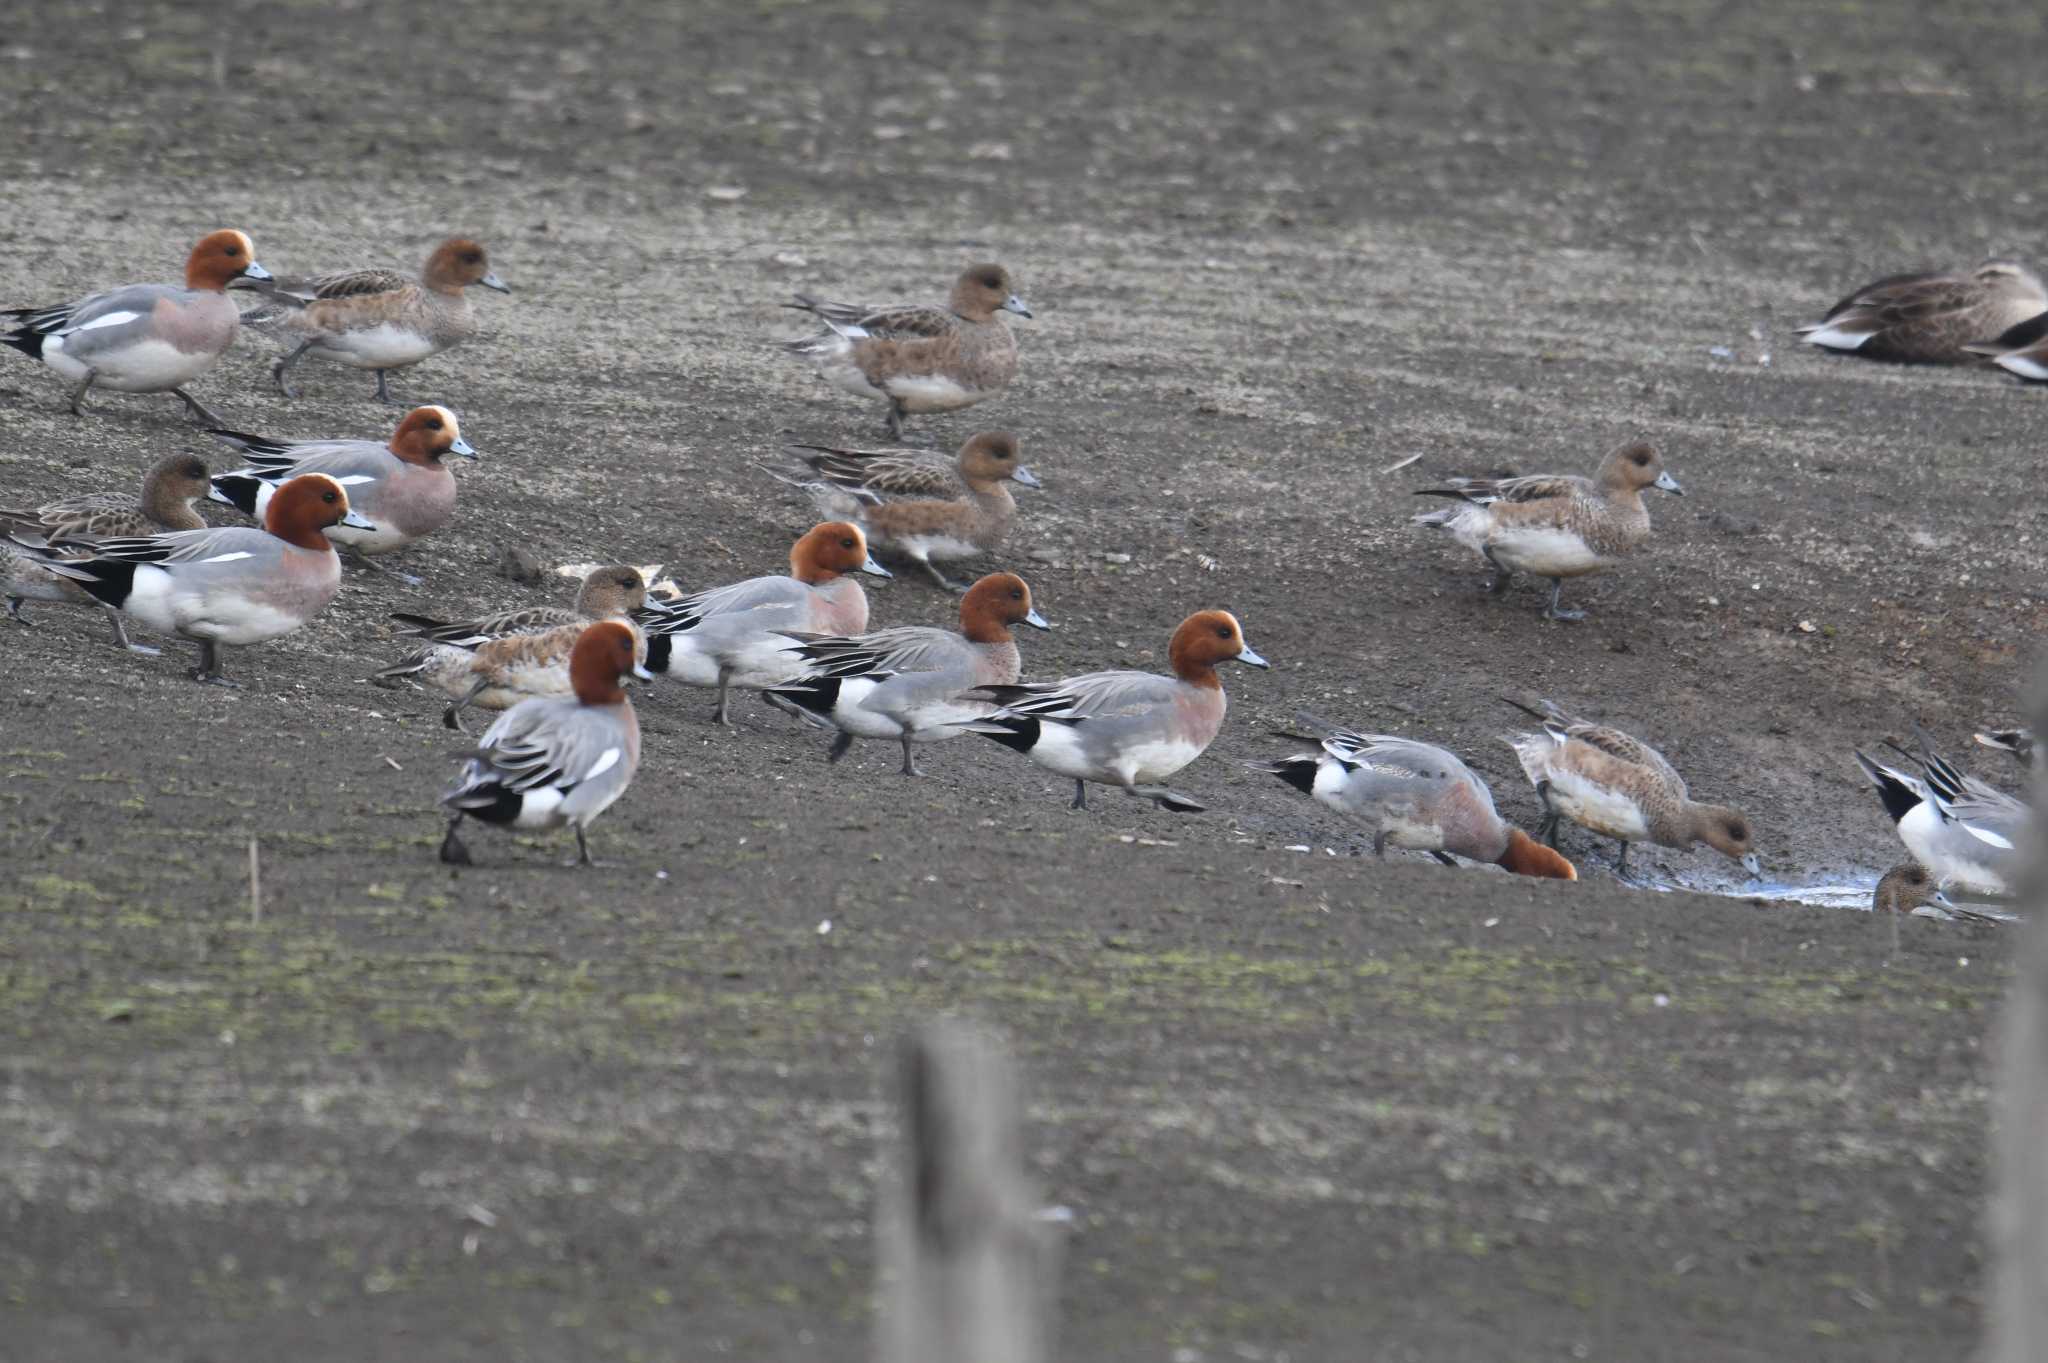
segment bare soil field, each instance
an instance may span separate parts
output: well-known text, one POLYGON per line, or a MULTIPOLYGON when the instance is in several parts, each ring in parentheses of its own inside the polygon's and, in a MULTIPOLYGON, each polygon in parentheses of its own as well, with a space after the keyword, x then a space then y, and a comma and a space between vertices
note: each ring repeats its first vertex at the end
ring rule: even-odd
MULTIPOLYGON (((1585 879, 1548 885, 1392 856, 1243 761, 1280 755, 1296 709, 1453 746, 1525 826, 1539 811, 1500 736, 1520 719, 1498 698, 1550 696, 1657 742, 1703 797, 1748 811, 1772 886, 1867 884, 1904 853, 1848 754, 1919 719, 1960 754, 1971 726, 2014 715, 2044 614, 2043 396, 1990 371, 1892 369, 1810 352, 1788 330, 1874 274, 2039 250, 2039 7, 1388 4, 922 5, 225 5, 27 5, 0 33, 0 304, 54 303, 116 281, 172 277, 202 231, 242 226, 276 272, 415 263, 449 230, 480 236, 515 295, 480 297, 484 336, 393 380, 400 394, 455 406, 475 447, 457 522, 406 557, 420 590, 361 573, 306 631, 227 658, 243 692, 193 686, 187 644, 128 658, 83 611, 0 623, 0 1360, 847 1360, 866 1356, 884 1055, 909 1019, 957 1010, 1005 1028, 1031 1081, 1029 1149, 1049 1200, 1071 1208, 1060 1354, 1073 1360, 1924 1360, 1968 1357, 1981 1316, 1988 1032, 2009 974, 2009 932, 1880 919, 1750 895, 1730 862, 1643 848, 1630 861, 1670 893, 1620 886, 1589 838, 1566 834, 1585 879), (692 588, 777 569, 810 509, 757 468, 793 440, 877 443, 882 420, 771 347, 800 329, 787 294, 932 299, 980 258, 1005 261, 1032 305, 1018 386, 984 408, 911 426, 939 448, 1000 424, 1043 478, 1006 553, 1058 630, 1022 640, 1029 675, 1163 664, 1167 634, 1193 608, 1233 609, 1273 672, 1231 671, 1225 734, 1177 783, 1210 809, 1180 818, 1107 792, 1069 813, 1065 783, 974 737, 930 749, 916 783, 878 743, 829 768, 822 739, 747 697, 724 734, 706 693, 650 687, 639 781, 591 835, 606 870, 559 870, 569 839, 474 837, 475 870, 440 866, 434 798, 451 772, 438 695, 374 686, 394 610, 447 614, 535 599, 495 566, 515 544, 547 561, 660 562, 692 588), (1658 536, 1624 571, 1569 589, 1586 623, 1545 621, 1537 583, 1489 599, 1478 560, 1407 522, 1415 489, 1452 473, 1578 471, 1633 437, 1654 440, 1688 495, 1652 503, 1658 536), (265 910, 249 915, 249 838, 262 846, 265 910)), ((104 395, 74 420, 54 375, 0 354, 0 489, 9 503, 133 485, 150 460, 179 448, 230 463, 167 399, 104 395)), ((240 429, 307 437, 387 430, 366 375, 308 362, 286 403, 251 335, 196 390, 240 429)), ((910 574, 871 590, 877 623, 946 623, 953 602, 910 574)))

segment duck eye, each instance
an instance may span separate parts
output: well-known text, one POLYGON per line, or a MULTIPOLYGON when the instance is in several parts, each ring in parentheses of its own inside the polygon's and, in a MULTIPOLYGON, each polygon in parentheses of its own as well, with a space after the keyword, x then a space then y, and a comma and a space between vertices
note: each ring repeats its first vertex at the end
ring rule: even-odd
POLYGON ((850 538, 844 538, 841 542, 843 548, 850 550, 854 548, 854 541, 850 538))
POLYGON ((427 429, 438 431, 443 429, 443 423, 437 418, 430 418, 424 424, 427 429))
POLYGON ((1233 632, 1229 626, 1224 625, 1219 625, 1216 629, 1217 638, 1226 639, 1232 638, 1233 632))
POLYGON ((324 503, 333 504, 336 500, 336 494, 330 490, 322 494, 324 503))

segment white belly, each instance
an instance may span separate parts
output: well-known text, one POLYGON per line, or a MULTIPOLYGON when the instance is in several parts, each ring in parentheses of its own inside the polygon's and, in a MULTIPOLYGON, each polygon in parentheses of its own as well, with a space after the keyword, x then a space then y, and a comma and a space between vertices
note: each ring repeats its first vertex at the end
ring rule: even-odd
POLYGON ((1649 830, 1642 809, 1634 799, 1587 780, 1573 772, 1552 770, 1548 775, 1550 785, 1548 798, 1551 806, 1568 818, 1589 830, 1629 842, 1646 840, 1649 830))
POLYGON ((1551 577, 1577 576, 1599 571, 1610 564, 1588 547, 1580 536, 1572 532, 1547 528, 1496 528, 1486 541, 1497 561, 1513 570, 1551 577))
POLYGON ((1112 763, 1113 768, 1133 783, 1155 783, 1173 775, 1193 761, 1204 750, 1202 746, 1183 740, 1155 740, 1135 745, 1119 754, 1112 763))
POLYGON ((983 553, 982 549, 970 541, 951 536, 939 535, 907 537, 893 542, 906 554, 920 560, 947 560, 977 557, 983 553))
POLYGON ((2003 869, 2012 862, 2010 852, 2001 857, 1958 827, 1944 824, 1930 803, 1923 801, 1897 822, 1899 837, 1917 862, 1928 869, 1940 883, 1980 894, 2007 895, 2014 890, 2003 869), (1981 848, 1985 856, 1974 855, 1981 848))
POLYGON ((1844 351, 1854 351, 1860 349, 1874 333, 1869 331, 1858 332, 1841 329, 1831 324, 1807 333, 1804 338, 1809 344, 1844 351))
POLYGON ((1444 835, 1441 824, 1433 820, 1419 817, 1412 806, 1383 806, 1378 827, 1389 844, 1400 848, 1426 851, 1443 849, 1444 835))
POLYGON ((369 327, 339 332, 322 333, 313 348, 313 353, 354 367, 366 369, 394 369, 413 365, 433 355, 440 349, 430 338, 411 328, 387 322, 369 327))
POLYGON ((884 381, 888 394, 911 413, 952 411, 970 405, 988 397, 989 393, 969 389, 956 380, 942 375, 897 375, 884 381))
MULTIPOLYGON (((184 352, 161 340, 145 339, 93 356, 91 370, 96 376, 94 386, 124 392, 156 392, 182 386, 207 370, 218 358, 217 354, 184 352)), ((71 382, 82 382, 88 371, 88 366, 63 351, 62 336, 46 338, 42 358, 51 369, 71 382)))
POLYGON ((134 574, 130 593, 121 609, 152 630, 233 645, 259 643, 291 632, 303 626, 302 618, 252 600, 239 592, 218 589, 208 592, 193 591, 170 572, 154 565, 140 565, 134 574))

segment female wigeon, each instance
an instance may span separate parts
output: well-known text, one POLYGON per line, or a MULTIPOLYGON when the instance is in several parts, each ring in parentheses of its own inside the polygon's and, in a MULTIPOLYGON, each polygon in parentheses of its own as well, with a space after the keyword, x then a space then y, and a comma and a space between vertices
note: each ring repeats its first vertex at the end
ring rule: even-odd
POLYGON ((1968 344, 1994 337, 2048 309, 2048 291, 2034 274, 2013 262, 1993 260, 1966 272, 1897 274, 1866 284, 1835 304, 1820 322, 1796 330, 1808 344, 1879 360, 1928 363, 1962 363, 1971 360, 1968 344))
POLYGON ((1249 647, 1233 614, 1209 609, 1189 616, 1174 632, 1168 650, 1174 676, 1120 670, 1091 673, 1055 682, 984 688, 1003 708, 964 726, 1030 757, 1035 763, 1075 781, 1072 809, 1085 808, 1086 782, 1109 783, 1167 809, 1190 812, 1204 808, 1192 798, 1159 784, 1200 756, 1220 731, 1228 703, 1215 667, 1230 660, 1264 669, 1269 663, 1249 647))
POLYGON ((272 303, 253 310, 245 319, 252 326, 274 325, 300 339, 295 349, 272 364, 273 379, 287 398, 299 396, 288 380, 290 368, 308 354, 376 372, 376 400, 399 404, 388 390, 387 375, 463 343, 476 333, 476 320, 463 290, 473 284, 509 294, 510 288, 492 270, 484 247, 471 239, 456 237, 443 241, 429 257, 417 279, 386 269, 360 269, 300 280, 277 281, 263 291, 272 303))
POLYGON ((2023 726, 2016 728, 1980 731, 1973 735, 1974 741, 1982 746, 2008 752, 2024 768, 2030 771, 2035 767, 2037 750, 2032 730, 2023 726))
POLYGON ((995 396, 1011 382, 1018 368, 1016 339, 995 315, 1003 310, 1029 319, 1033 314, 1015 292, 1008 271, 998 263, 972 266, 960 275, 946 305, 854 305, 824 301, 800 293, 788 306, 812 313, 825 324, 825 332, 784 343, 787 350, 811 360, 830 383, 856 396, 888 401, 887 430, 891 439, 900 439, 905 415, 959 410, 995 396))
POLYGON ((1321 731, 1320 752, 1298 754, 1270 763, 1249 765, 1275 775, 1334 811, 1361 819, 1372 828, 1375 857, 1384 857, 1386 846, 1426 851, 1445 865, 1455 865, 1454 856, 1495 864, 1520 875, 1577 880, 1573 863, 1499 817, 1487 784, 1451 752, 1430 744, 1397 736, 1367 735, 1325 725, 1306 714, 1297 720, 1321 731))
MULTIPOLYGON (((0 527, 46 541, 78 546, 61 551, 64 557, 88 557, 98 541, 206 528, 191 504, 206 492, 208 471, 202 459, 187 453, 163 456, 144 476, 140 500, 117 493, 90 494, 47 503, 33 508, 0 509, 0 527)), ((27 600, 98 608, 101 604, 77 584, 50 571, 38 558, 0 539, 0 594, 6 595, 8 614, 24 626, 31 625, 22 608, 27 600)), ((107 610, 118 645, 135 652, 156 655, 156 649, 129 641, 120 614, 107 610)))
MULTIPOLYGON (((247 453, 248 466, 213 477, 211 498, 260 519, 277 486, 302 473, 325 473, 347 488, 353 507, 376 526, 372 532, 340 525, 329 531, 330 539, 366 558, 402 549, 445 524, 453 516, 458 482, 444 461, 451 455, 477 460, 477 452, 463 439, 456 413, 442 406, 424 406, 407 413, 388 442, 340 439, 293 442, 217 429, 210 433, 247 453)), ((421 585, 421 578, 373 564, 367 565, 412 586, 421 585)))
POLYGON ((574 698, 540 697, 519 702, 491 725, 440 802, 452 815, 438 855, 445 864, 471 865, 471 858, 457 831, 465 816, 511 828, 542 829, 570 825, 577 839, 578 857, 568 865, 592 865, 585 836, 588 825, 626 791, 641 759, 638 718, 621 685, 627 678, 652 679, 636 659, 636 638, 631 626, 619 621, 601 621, 584 627, 569 660, 574 698))
POLYGON ((402 634, 427 641, 426 647, 375 674, 376 681, 413 675, 453 698, 442 717, 445 726, 462 732, 460 713, 471 705, 499 711, 531 697, 573 695, 569 664, 575 644, 589 624, 606 619, 627 620, 646 603, 646 577, 631 565, 612 565, 592 570, 585 578, 573 609, 538 606, 503 611, 461 622, 445 622, 417 615, 395 614, 391 617, 409 627, 402 634))
POLYGON ((1873 908, 1874 912, 1921 916, 1950 916, 1956 907, 1925 868, 1909 861, 1893 867, 1878 882, 1873 891, 1873 908), (1936 913, 1925 913, 1930 908, 1936 913))
POLYGON ((1640 493, 1648 487, 1682 495, 1682 487, 1662 466, 1658 453, 1646 443, 1632 443, 1608 454, 1594 479, 1571 475, 1535 475, 1503 479, 1452 478, 1443 487, 1418 490, 1417 495, 1458 498, 1461 505, 1413 517, 1414 524, 1450 530, 1458 542, 1482 554, 1496 571, 1486 590, 1493 593, 1505 592, 1514 571, 1550 577, 1554 587, 1544 616, 1559 620, 1583 619, 1584 610, 1562 611, 1558 605, 1563 579, 1601 572, 1642 546, 1650 536, 1650 519, 1640 493))
POLYGON ((1615 873, 1627 879, 1626 856, 1630 843, 1644 841, 1682 851, 1702 842, 1738 862, 1753 877, 1761 874, 1749 820, 1735 808, 1691 801, 1685 782, 1658 750, 1618 730, 1573 718, 1548 700, 1538 710, 1509 699, 1508 703, 1542 721, 1542 731, 1505 737, 1546 808, 1546 816, 1540 831, 1555 848, 1559 821, 1565 818, 1619 843, 1615 873))
POLYGON ((821 725, 840 730, 827 755, 830 762, 840 761, 856 738, 894 738, 902 745, 904 776, 921 776, 913 757, 913 744, 957 737, 965 721, 989 715, 996 703, 962 695, 973 688, 1017 682, 1022 661, 1010 627, 1021 623, 1045 630, 1051 626, 1034 608, 1030 588, 1021 577, 1006 572, 987 575, 969 588, 960 603, 960 633, 936 627, 900 627, 852 637, 805 636, 796 653, 812 670, 811 677, 770 689, 770 694, 791 702, 821 725))
POLYGON ((176 394, 194 417, 210 426, 223 422, 183 387, 212 366, 238 335, 240 313, 224 289, 236 279, 268 280, 272 276, 255 261, 250 237, 237 229, 212 232, 194 246, 187 260, 184 286, 148 284, 122 286, 63 306, 0 310, 0 341, 42 362, 74 385, 68 404, 73 415, 82 415, 85 396, 95 386, 122 392, 176 394))
POLYGON ((340 585, 340 563, 323 530, 344 522, 370 529, 370 523, 350 509, 346 491, 327 475, 309 474, 293 479, 270 501, 263 528, 225 527, 102 541, 91 546, 91 557, 63 558, 64 541, 31 544, 49 570, 76 582, 95 598, 155 631, 181 635, 200 644, 199 665, 190 674, 198 681, 234 687, 219 669, 219 645, 241 646, 266 641, 297 630, 332 601, 340 585))
POLYGON ((1989 358, 1995 365, 2028 382, 2048 382, 2048 311, 2043 311, 2003 331, 1994 338, 1970 343, 1961 348, 1970 355, 1989 358))
POLYGON ((964 593, 967 585, 950 580, 934 562, 986 556, 1001 545, 1017 510, 1007 482, 1037 488, 1042 484, 1021 462, 1017 438, 1003 431, 977 433, 963 444, 954 460, 942 461, 893 453, 807 445, 797 445, 816 477, 808 481, 776 477, 808 491, 822 516, 860 523, 876 551, 909 557, 946 590, 964 593))
POLYGON ((1967 774, 1929 750, 1914 761, 1920 764, 1917 773, 1855 753, 1859 765, 1873 784, 1906 849, 1945 886, 1955 886, 1973 893, 2007 897, 2018 889, 2031 839, 2031 812, 2024 803, 1967 774))
POLYGON ((789 575, 758 577, 647 607, 638 618, 648 637, 648 664, 653 673, 669 675, 691 686, 718 688, 715 722, 730 728, 728 701, 731 687, 762 690, 802 677, 807 669, 788 634, 854 635, 865 630, 869 610, 865 594, 852 572, 891 576, 869 555, 863 531, 848 522, 827 522, 814 527, 791 546, 789 575))

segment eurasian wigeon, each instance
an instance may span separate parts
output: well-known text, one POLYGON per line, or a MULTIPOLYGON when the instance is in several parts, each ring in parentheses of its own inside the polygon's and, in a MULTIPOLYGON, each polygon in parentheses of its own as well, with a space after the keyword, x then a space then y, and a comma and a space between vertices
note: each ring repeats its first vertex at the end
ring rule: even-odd
POLYGON ((967 587, 946 577, 935 562, 986 556, 1000 546, 1016 514, 1016 504, 1006 484, 1013 482, 1036 489, 1042 484, 1022 462, 1015 436, 992 430, 971 436, 951 461, 892 453, 798 444, 816 478, 807 481, 776 477, 806 490, 823 516, 860 523, 876 551, 910 558, 947 591, 964 592, 967 587))
POLYGON ((2039 278, 2016 263, 1993 260, 1966 272, 1901 274, 1882 278, 1858 289, 1831 307, 1822 321, 1795 329, 1808 344, 1879 360, 1928 363, 1960 363, 1970 361, 1969 345, 1998 335, 2048 309, 2048 294, 2039 278))
POLYGON ((1124 670, 1090 673, 1053 682, 984 688, 1003 708, 963 726, 1028 756, 1035 763, 1074 781, 1073 809, 1085 808, 1086 782, 1108 783, 1169 810, 1192 812, 1204 808, 1192 798, 1159 784, 1200 756, 1219 733, 1228 707, 1216 665, 1232 660, 1263 669, 1269 663, 1249 647, 1236 618, 1225 610, 1203 610, 1188 617, 1173 634, 1168 651, 1174 676, 1124 670))
POLYGON ((812 669, 810 677, 770 689, 770 694, 791 702, 821 725, 839 729, 827 757, 836 764, 858 738, 894 738, 902 745, 904 776, 921 776, 913 757, 913 744, 952 738, 966 731, 961 724, 994 712, 995 702, 962 695, 974 688, 1015 683, 1021 672, 1021 658, 1010 627, 1020 623, 1047 630, 1051 625, 1035 610, 1029 585, 1013 573, 986 575, 967 590, 960 603, 960 633, 936 627, 899 627, 851 637, 804 636, 796 654, 812 669))
POLYGON ((1702 842, 1739 863, 1753 878, 1761 874, 1750 821, 1738 809, 1691 801, 1685 782, 1658 750, 1621 731, 1574 718, 1547 700, 1537 709, 1509 699, 1508 703, 1543 722, 1541 732, 1505 736, 1545 806, 1546 816, 1539 831, 1555 848, 1559 821, 1566 818, 1620 844, 1614 870, 1625 879, 1628 845, 1641 841, 1684 851, 1702 842))
POLYGON ((849 522, 828 522, 815 526, 791 546, 788 575, 758 577, 646 607, 637 619, 648 635, 649 669, 696 687, 717 687, 716 723, 731 728, 727 701, 731 687, 762 690, 799 678, 807 670, 788 634, 854 635, 866 629, 869 603, 853 572, 890 576, 868 553, 864 532, 849 522))
POLYGON ((1997 366, 2028 382, 2048 382, 2048 311, 2044 311, 2012 326, 1991 339, 1973 342, 1961 348, 1970 355, 1988 358, 1997 366))
POLYGON ((1519 875, 1577 880, 1572 862, 1500 818, 1487 784, 1454 754, 1435 745, 1396 736, 1368 735, 1329 726, 1306 714, 1297 721, 1321 732, 1318 751, 1249 766, 1276 776, 1331 809, 1362 820, 1372 828, 1375 857, 1384 857, 1386 846, 1426 851, 1445 865, 1455 865, 1455 856, 1495 864, 1519 875))
POLYGON ((1956 907, 1925 868, 1909 861, 1893 867, 1878 882, 1873 891, 1873 908, 1874 912, 1921 916, 1951 916, 1956 907))
POLYGON ((2026 864, 2032 816, 2027 806, 1926 749, 1916 773, 1856 752, 1856 761, 1873 784, 1907 851, 1942 884, 1982 895, 2007 896, 2015 893, 2026 864))
POLYGON ((34 550, 50 570, 78 583, 95 598, 157 632, 181 635, 200 644, 199 664, 190 674, 198 681, 234 687, 220 671, 218 649, 223 644, 239 646, 263 642, 297 630, 332 601, 340 585, 340 564, 324 529, 343 522, 370 529, 370 523, 350 509, 346 489, 327 475, 309 474, 293 479, 269 502, 263 528, 223 527, 97 542, 85 558, 62 558, 67 543, 34 541, 17 535, 16 542, 34 550))
POLYGON ((1562 611, 1558 605, 1563 579, 1602 572, 1646 543, 1652 527, 1640 493, 1647 487, 1682 495, 1682 487, 1663 467, 1657 451, 1641 442, 1622 446, 1605 457, 1594 479, 1571 475, 1534 475, 1504 479, 1452 478, 1443 487, 1418 490, 1416 495, 1458 498, 1461 505, 1413 517, 1416 525, 1448 529, 1459 543, 1482 554, 1496 571, 1486 590, 1493 593, 1505 592, 1513 572, 1526 572, 1552 579, 1553 591, 1544 615, 1557 620, 1583 619, 1584 610, 1562 611))
POLYGON ((460 713, 471 705, 499 711, 535 696, 567 696, 573 694, 568 664, 576 642, 589 624, 606 619, 627 620, 646 603, 647 577, 631 564, 594 568, 584 577, 574 608, 530 605, 455 622, 396 612, 392 618, 407 626, 404 635, 426 641, 425 647, 375 674, 376 681, 413 675, 453 698, 442 717, 445 726, 461 731, 460 713))
POLYGON ((812 313, 826 325, 824 332, 784 343, 787 349, 812 361, 830 383, 854 395, 888 402, 887 431, 892 439, 901 439, 903 417, 912 414, 947 412, 974 405, 999 393, 1013 380, 1017 367, 1016 339, 995 314, 1004 310, 1029 319, 1033 314, 1014 290, 1008 270, 996 263, 971 266, 960 275, 946 305, 854 305, 824 301, 800 293, 788 306, 812 313))
MULTIPOLYGON (((475 460, 478 453, 463 439, 456 413, 442 406, 422 406, 407 414, 388 441, 338 439, 292 442, 218 429, 210 433, 247 453, 249 465, 213 477, 211 498, 260 519, 277 486, 302 473, 325 473, 347 488, 353 507, 376 526, 371 532, 339 525, 327 533, 338 544, 366 557, 400 550, 445 524, 453 516, 458 482, 444 461, 451 455, 475 460)), ((366 565, 415 587, 422 583, 418 577, 373 564, 366 565)))
POLYGON ((387 388, 387 375, 463 343, 474 335, 478 327, 464 290, 472 284, 509 294, 510 289, 491 268, 485 247, 468 238, 454 237, 443 241, 428 258, 417 279, 389 269, 358 269, 306 279, 280 280, 262 290, 272 302, 252 310, 244 320, 254 327, 274 325, 288 335, 302 338, 291 352, 272 363, 272 376, 287 398, 300 396, 287 379, 292 366, 309 354, 377 373, 376 400, 400 404, 387 388))
MULTIPOLYGON (((62 551, 62 557, 90 557, 91 546, 102 540, 206 528, 192 503, 207 491, 207 466, 193 454, 172 454, 159 459, 144 477, 140 499, 113 493, 88 494, 28 508, 0 509, 0 526, 47 542, 60 541, 72 547, 62 551)), ((101 608, 101 603, 73 581, 55 574, 36 557, 0 538, 0 592, 6 596, 9 615, 24 626, 30 625, 23 608, 26 600, 101 608)), ((153 655, 159 650, 130 642, 118 611, 107 609, 117 643, 128 650, 153 655)))
POLYGON ((465 816, 510 828, 543 829, 569 825, 577 837, 578 857, 568 865, 594 865, 587 848, 586 828, 627 790, 640 761, 640 731, 635 711, 621 684, 628 678, 650 680, 650 675, 636 660, 636 635, 624 621, 601 621, 584 627, 569 660, 574 698, 539 697, 519 702, 491 725, 440 802, 452 815, 438 855, 445 864, 471 865, 471 858, 457 831, 465 816))
POLYGON ((2033 770, 2037 759, 2037 750, 2032 730, 2023 726, 2014 728, 1979 731, 1973 735, 1974 742, 1985 747, 2008 752, 2024 769, 2033 770))
POLYGON ((212 232, 195 244, 187 260, 184 286, 145 283, 120 287, 61 306, 0 310, 0 341, 42 362, 72 384, 69 411, 82 416, 85 396, 95 386, 122 392, 176 394, 194 417, 210 426, 223 422, 183 387, 211 367, 236 338, 241 314, 224 290, 236 279, 268 280, 272 277, 255 260, 250 237, 236 229, 212 232))

